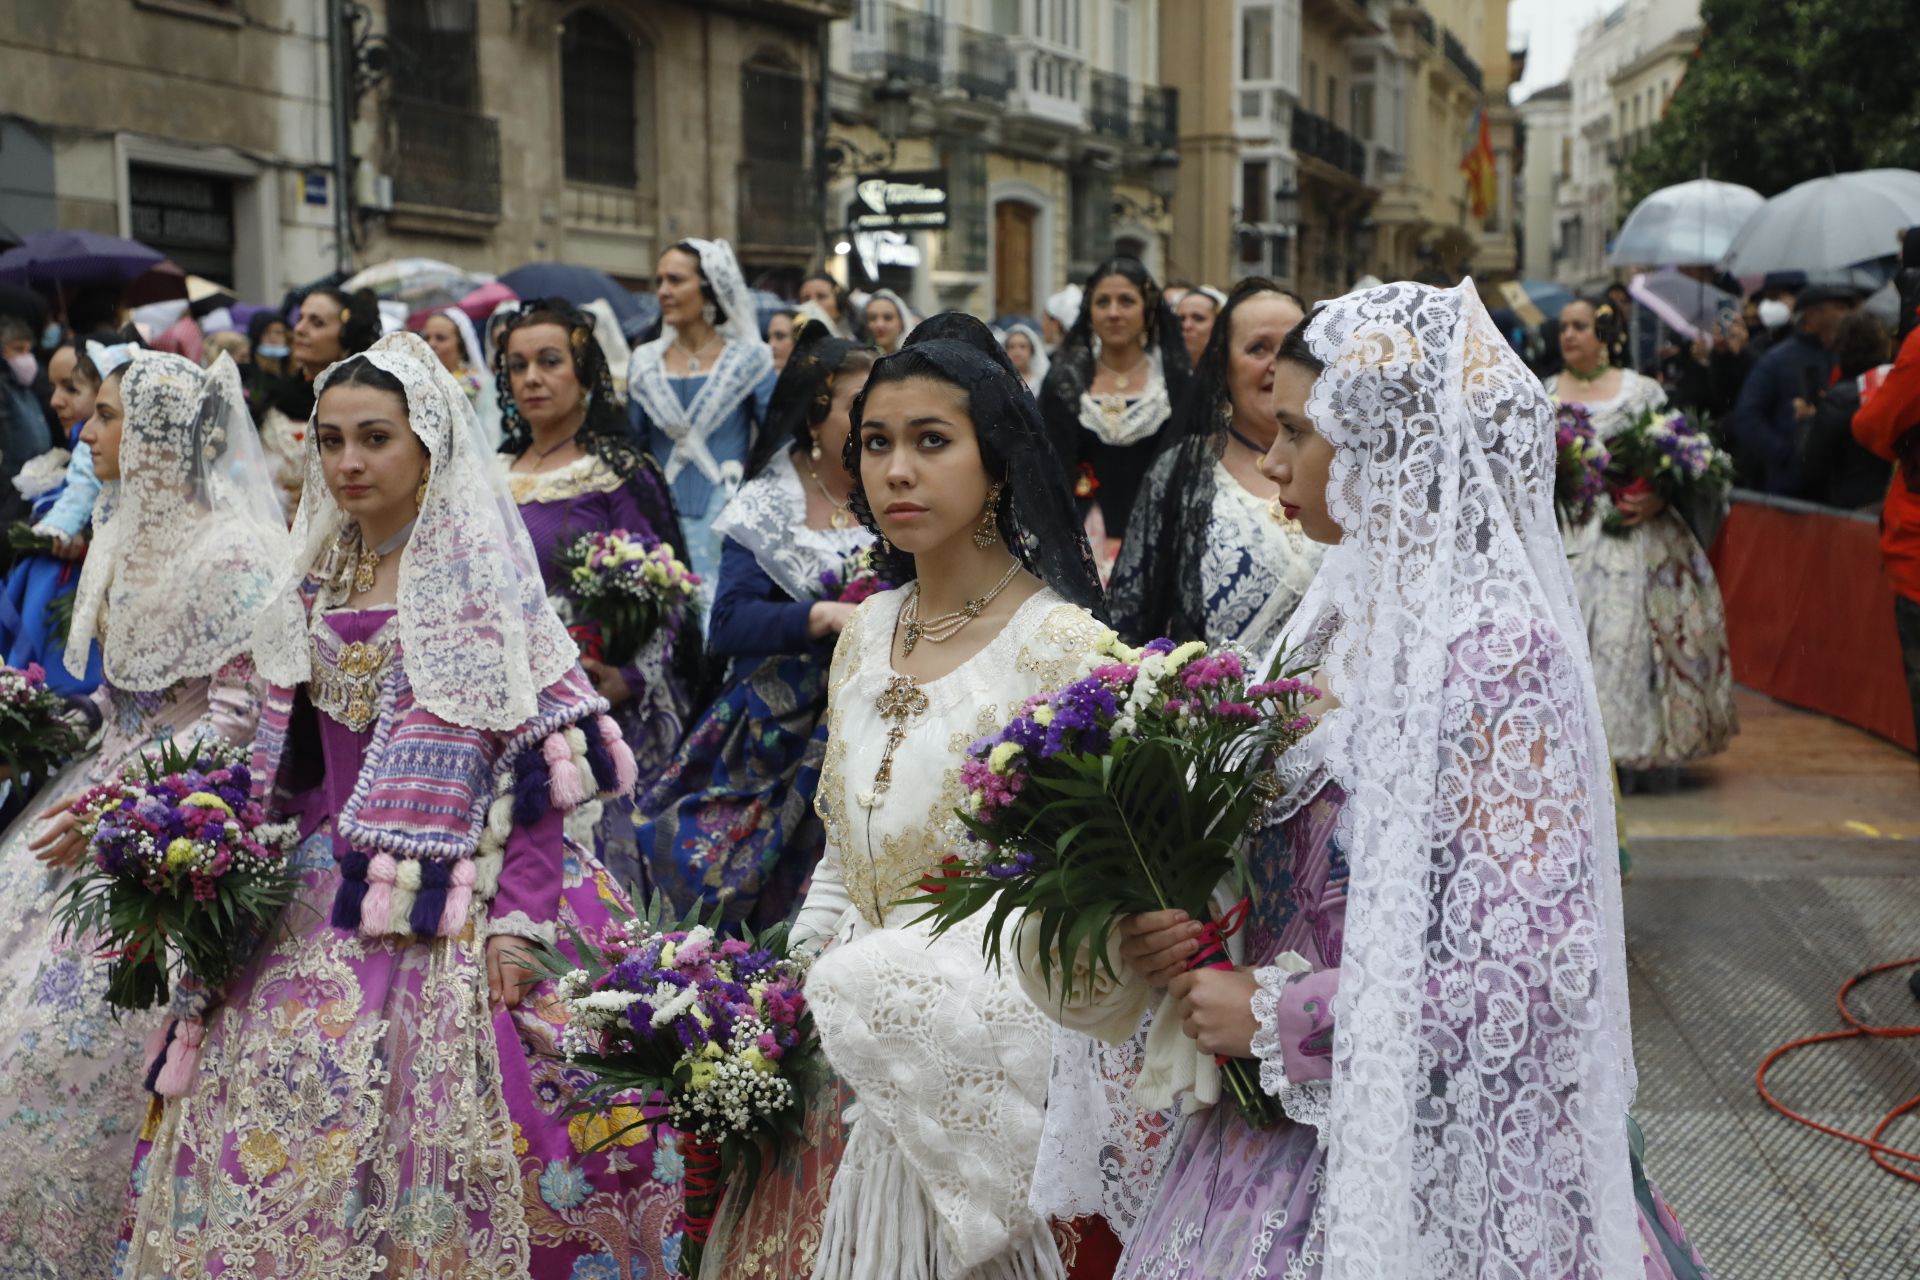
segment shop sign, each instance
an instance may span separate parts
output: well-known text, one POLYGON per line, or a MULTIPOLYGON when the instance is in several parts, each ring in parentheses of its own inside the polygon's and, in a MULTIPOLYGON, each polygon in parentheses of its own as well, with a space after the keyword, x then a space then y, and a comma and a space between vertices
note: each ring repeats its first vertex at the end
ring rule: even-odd
POLYGON ((935 230, 948 227, 949 190, 945 170, 929 170, 865 175, 858 178, 855 188, 855 197, 849 212, 850 229, 856 232, 935 230))

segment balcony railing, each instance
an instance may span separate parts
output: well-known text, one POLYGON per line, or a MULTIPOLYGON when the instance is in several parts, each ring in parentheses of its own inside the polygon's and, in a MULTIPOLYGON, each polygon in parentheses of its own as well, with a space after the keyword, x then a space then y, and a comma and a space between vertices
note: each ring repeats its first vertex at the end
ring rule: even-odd
POLYGON ((1147 88, 1143 90, 1139 113, 1139 139, 1147 147, 1156 149, 1177 146, 1179 139, 1179 94, 1177 89, 1169 86, 1147 88))
POLYGON ((1091 74, 1090 125, 1094 132, 1120 138, 1129 137, 1132 132, 1131 83, 1129 78, 1095 70, 1091 74))
POLYGON ((820 220, 815 199, 815 184, 812 170, 804 164, 756 160, 739 165, 738 237, 744 244, 809 251, 815 248, 820 220))
POLYGON ((1366 177, 1366 148, 1364 144, 1323 117, 1296 108, 1293 114, 1291 142, 1296 153, 1317 158, 1363 181, 1366 177))
POLYGON ((1423 41, 1430 47, 1437 43, 1438 29, 1434 18, 1422 8, 1416 8, 1411 20, 1413 27, 1423 41))
POLYGON ((1006 36, 958 26, 955 32, 956 52, 955 86, 968 97, 976 100, 1005 103, 1013 86, 1015 71, 1014 58, 1006 36))
POLYGON ((1446 60, 1453 65, 1476 91, 1484 91, 1483 73, 1480 66, 1470 55, 1452 31, 1448 29, 1444 34, 1443 49, 1446 60))
POLYGON ((501 213, 501 171, 498 120, 474 112, 396 96, 388 100, 389 149, 386 167, 392 176, 395 202, 496 218, 501 213))
POLYGON ((937 84, 941 74, 942 33, 940 21, 932 15, 907 8, 897 3, 885 3, 877 6, 878 30, 855 31, 851 65, 856 73, 900 77, 919 84, 937 84))

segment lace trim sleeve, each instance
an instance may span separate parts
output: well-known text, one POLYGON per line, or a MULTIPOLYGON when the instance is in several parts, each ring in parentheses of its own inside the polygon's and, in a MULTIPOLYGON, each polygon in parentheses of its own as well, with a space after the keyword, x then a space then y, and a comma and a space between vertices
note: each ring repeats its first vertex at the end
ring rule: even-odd
POLYGON ((555 945, 557 940, 557 927, 554 921, 535 922, 526 912, 516 910, 484 921, 485 936, 489 938, 496 936, 509 936, 542 943, 549 946, 555 945))
POLYGON ((1283 1045, 1279 1029, 1279 1005, 1288 981, 1311 971, 1311 965, 1296 953, 1287 952, 1278 957, 1273 965, 1252 970, 1256 986, 1251 998, 1251 1010, 1258 1026, 1249 1045, 1260 1066, 1261 1089, 1278 1100, 1289 1119, 1316 1127, 1320 1147, 1327 1146, 1327 1126, 1331 1105, 1331 1081, 1319 1080, 1294 1083, 1287 1078, 1283 1045))

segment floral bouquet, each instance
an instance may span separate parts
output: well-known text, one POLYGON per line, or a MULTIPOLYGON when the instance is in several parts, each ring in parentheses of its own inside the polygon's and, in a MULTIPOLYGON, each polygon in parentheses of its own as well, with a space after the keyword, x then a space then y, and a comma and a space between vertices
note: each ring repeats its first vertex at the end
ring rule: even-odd
POLYGON ((90 859, 59 909, 63 932, 70 937, 98 935, 114 960, 106 999, 118 1008, 143 1009, 168 1002, 170 972, 182 972, 206 988, 220 988, 241 964, 249 947, 293 897, 297 882, 289 855, 297 840, 296 823, 268 823, 261 806, 250 798, 251 772, 233 747, 209 752, 203 744, 184 754, 171 743, 130 766, 120 779, 91 789, 71 806, 90 859))
POLYGON ((9 525, 6 532, 6 538, 9 549, 23 555, 52 553, 56 542, 51 535, 37 531, 30 522, 21 521, 9 525))
POLYGON ((658 898, 644 915, 616 918, 595 940, 572 934, 579 962, 553 949, 534 960, 552 978, 569 1017, 560 1045, 568 1060, 599 1077, 581 1098, 580 1109, 612 1117, 603 1147, 648 1120, 631 1095, 664 1103, 669 1123, 682 1133, 687 1175, 684 1231, 679 1254, 681 1275, 695 1276, 727 1183, 743 1173, 749 1190, 759 1177, 762 1139, 777 1147, 800 1138, 804 1118, 802 1074, 818 1069, 819 1048, 802 990, 803 965, 788 956, 785 924, 757 936, 723 937, 691 915, 676 921, 658 898))
POLYGON ((1607 470, 1611 459, 1607 447, 1600 442, 1586 406, 1575 403, 1557 405, 1555 420, 1557 451, 1555 504, 1568 524, 1581 524, 1590 517, 1598 500, 1607 490, 1607 470))
POLYGON ((838 570, 828 570, 819 575, 822 594, 820 598, 832 602, 858 605, 874 595, 890 589, 895 585, 881 578, 875 565, 871 547, 852 553, 838 570))
POLYGON ((24 670, 0 665, 0 760, 12 778, 44 779, 84 747, 87 737, 70 702, 46 686, 44 669, 38 664, 29 664, 24 670))
POLYGON ((559 553, 558 566, 566 572, 567 622, 583 621, 598 635, 586 637, 582 648, 612 666, 625 666, 663 625, 676 626, 700 589, 701 579, 678 559, 671 544, 643 539, 624 530, 584 534, 559 553))
MULTIPOLYGON (((1731 457, 1715 445, 1704 421, 1696 422, 1683 413, 1648 409, 1607 443, 1611 458, 1607 473, 1609 489, 1614 499, 1655 494, 1671 506, 1684 509, 1704 500, 1719 502, 1731 488, 1735 471, 1731 457)), ((1605 515, 1603 530, 1622 537, 1630 530, 1617 508, 1605 515)))
MULTIPOLYGON (((1003 926, 1020 917, 1023 959, 1042 968, 1047 986, 1072 997, 1094 974, 1076 961, 1083 953, 1117 979, 1111 943, 1121 917, 1175 907, 1206 920, 1215 888, 1225 881, 1250 894, 1252 881, 1240 850, 1257 814, 1274 796, 1274 761, 1313 727, 1304 709, 1320 692, 1291 673, 1253 680, 1241 653, 1160 639, 1136 651, 1106 632, 1080 677, 1066 687, 1027 699, 1007 726, 973 744, 960 772, 965 795, 957 818, 982 851, 976 859, 950 858, 919 899, 937 934, 985 908, 992 912, 985 936, 988 955, 998 964, 1003 926)), ((1257 1125, 1279 1116, 1247 1062, 1218 1064, 1243 1113, 1257 1125)), ((1245 900, 1208 927, 1191 967, 1227 967, 1225 940, 1239 927, 1248 906, 1245 900)), ((1163 1052, 1193 1054, 1191 1044, 1171 1039, 1163 1052)), ((1156 1026, 1179 1027, 1164 1009, 1156 1026)), ((1156 1070, 1151 1043, 1144 1077, 1156 1070)))

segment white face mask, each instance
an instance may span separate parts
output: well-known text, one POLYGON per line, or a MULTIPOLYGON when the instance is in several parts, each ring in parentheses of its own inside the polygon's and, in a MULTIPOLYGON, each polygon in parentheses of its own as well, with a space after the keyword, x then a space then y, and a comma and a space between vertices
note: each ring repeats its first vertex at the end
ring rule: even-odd
POLYGON ((37 362, 31 353, 21 353, 7 357, 7 363, 17 384, 24 388, 32 385, 38 370, 37 362))
POLYGON ((1791 309, 1785 302, 1775 299, 1766 299, 1759 303, 1758 314, 1761 324, 1768 329, 1775 329, 1787 325, 1791 318, 1791 309))

